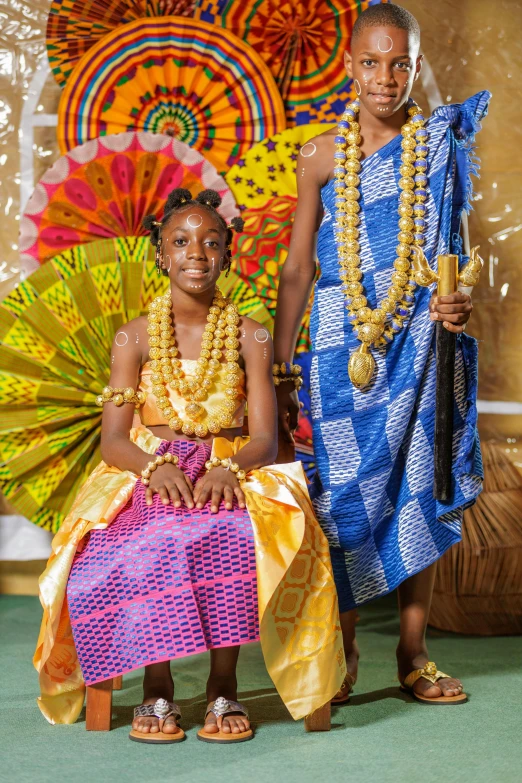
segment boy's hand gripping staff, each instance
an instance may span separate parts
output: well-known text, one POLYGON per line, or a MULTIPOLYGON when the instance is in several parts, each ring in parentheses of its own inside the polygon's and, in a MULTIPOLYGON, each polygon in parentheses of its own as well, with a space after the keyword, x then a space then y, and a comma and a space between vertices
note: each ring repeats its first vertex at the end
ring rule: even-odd
MULTIPOLYGON (((442 322, 438 321, 436 325, 436 399, 434 453, 434 498, 445 503, 451 499, 453 422, 455 354, 456 334, 445 329, 442 322)), ((412 253, 413 257, 414 277, 418 284, 426 287, 437 281, 437 296, 448 296, 458 292, 459 284, 467 286, 475 285, 478 281, 483 262, 478 253, 478 246, 471 251, 469 260, 459 275, 458 266, 458 255, 438 255, 438 274, 431 269, 421 248, 414 248, 412 253)))

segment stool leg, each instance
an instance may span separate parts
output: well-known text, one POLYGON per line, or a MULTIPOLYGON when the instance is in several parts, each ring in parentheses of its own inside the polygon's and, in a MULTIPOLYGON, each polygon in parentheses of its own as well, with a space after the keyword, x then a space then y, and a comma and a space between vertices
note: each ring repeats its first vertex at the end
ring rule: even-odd
POLYGON ((310 715, 305 718, 305 730, 308 732, 323 731, 329 731, 331 728, 331 705, 329 701, 327 703, 310 715))
POLYGON ((86 731, 110 731, 111 727, 112 709, 112 695, 113 683, 112 678, 87 687, 86 722, 86 731))
POLYGON ((112 686, 113 690, 121 690, 122 688, 122 675, 121 675, 114 677, 112 681, 113 685, 112 686))

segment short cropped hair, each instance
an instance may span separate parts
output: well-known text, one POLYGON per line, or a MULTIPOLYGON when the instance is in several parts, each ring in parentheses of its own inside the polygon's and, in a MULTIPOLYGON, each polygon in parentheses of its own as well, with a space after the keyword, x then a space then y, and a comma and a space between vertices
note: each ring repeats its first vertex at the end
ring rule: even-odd
POLYGON ((397 5, 390 3, 379 3, 369 7, 362 13, 358 17, 354 25, 351 40, 353 44, 365 29, 369 27, 390 26, 407 31, 409 35, 413 37, 417 43, 420 43, 420 27, 415 17, 407 10, 397 5))

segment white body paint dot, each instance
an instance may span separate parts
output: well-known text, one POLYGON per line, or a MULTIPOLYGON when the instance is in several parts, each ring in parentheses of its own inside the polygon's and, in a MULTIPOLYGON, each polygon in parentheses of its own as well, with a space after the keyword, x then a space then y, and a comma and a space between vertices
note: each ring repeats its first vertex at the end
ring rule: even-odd
POLYGON ((256 341, 260 343, 264 343, 268 341, 269 337, 269 333, 264 329, 259 329, 254 333, 254 337, 256 341))
POLYGON ((316 145, 312 142, 308 142, 301 148, 300 153, 304 158, 311 157, 316 151, 316 145))
POLYGON ((115 340, 115 344, 120 347, 122 347, 126 345, 128 341, 128 335, 124 332, 120 332, 116 335, 115 340))
POLYGON ((191 227, 196 228, 202 225, 203 220, 202 216, 201 216, 197 214, 192 214, 187 217, 187 224, 191 227))
POLYGON ((384 36, 378 39, 377 47, 380 52, 385 53, 390 52, 393 47, 393 40, 388 36, 384 36))

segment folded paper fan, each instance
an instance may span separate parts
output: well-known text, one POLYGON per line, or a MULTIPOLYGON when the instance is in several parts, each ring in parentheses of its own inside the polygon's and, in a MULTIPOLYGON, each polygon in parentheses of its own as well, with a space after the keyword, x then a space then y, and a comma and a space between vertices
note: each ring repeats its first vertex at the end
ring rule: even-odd
MULTIPOLYGON (((288 253, 297 198, 290 196, 271 198, 261 206, 248 208, 241 213, 245 223, 243 233, 234 235, 232 246, 232 257, 234 268, 239 267, 241 277, 263 303, 273 318, 275 314, 278 286, 282 268, 288 253)), ((296 349, 297 353, 310 351, 309 321, 313 297, 312 295, 299 331, 296 349)))
MULTIPOLYGON (((17 511, 41 527, 56 531, 67 514, 80 486, 100 460, 101 412, 94 399, 108 382, 110 370, 110 350, 115 332, 126 322, 144 313, 151 300, 167 290, 168 279, 158 274, 153 259, 153 249, 146 237, 103 240, 72 248, 48 261, 25 280, 0 304, 0 488, 17 511)), ((230 275, 228 294, 238 305, 241 312, 266 321, 269 316, 260 301, 246 290, 246 285, 230 275)))
POLYGON ((284 99, 289 126, 315 122, 331 122, 341 115, 345 105, 352 97, 352 84, 345 71, 343 56, 349 45, 354 22, 362 11, 379 0, 240 0, 196 0, 195 17, 225 28, 249 44, 262 58, 272 73, 284 99))
POLYGON ((195 0, 52 0, 48 18, 46 36, 47 52, 53 75, 60 86, 64 86, 73 68, 82 55, 111 30, 140 18, 175 15, 182 16, 193 16, 195 0))
POLYGON ((57 134, 61 150, 65 152, 93 138, 131 130, 143 130, 156 133, 167 133, 196 148, 222 172, 232 165, 255 143, 284 129, 286 125, 282 101, 269 70, 257 53, 228 31, 191 19, 172 16, 137 20, 110 32, 82 56, 68 80, 59 103, 57 134))
POLYGON ((211 164, 196 149, 166 135, 143 132, 128 132, 95 139, 75 148, 54 163, 37 185, 26 207, 20 226, 21 269, 27 274, 52 257, 75 245, 112 237, 145 235, 141 223, 145 215, 154 214, 161 218, 167 196, 176 187, 186 187, 195 195, 202 190, 211 188, 219 192, 222 198, 221 213, 227 221, 239 213, 233 196, 226 183, 211 164))
POLYGON ((255 289, 247 281, 243 279, 235 272, 230 272, 227 278, 224 273, 220 278, 218 282, 221 291, 237 305, 240 315, 249 317, 263 325, 271 332, 273 331, 273 317, 257 294, 255 289))
POLYGON ((262 206, 268 199, 276 197, 297 196, 297 186, 295 173, 301 147, 313 137, 327 130, 334 125, 312 124, 287 129, 255 145, 226 173, 225 178, 235 197, 240 209, 262 206))
MULTIPOLYGON (((234 235, 232 246, 232 254, 233 268, 239 268, 241 277, 252 291, 261 301, 268 311, 271 317, 275 318, 276 301, 280 274, 288 253, 293 223, 296 201, 294 196, 270 198, 263 206, 246 209, 242 214, 245 224, 243 233, 234 235)), ((312 297, 299 331, 296 353, 310 351, 309 322, 312 301, 312 297)))

